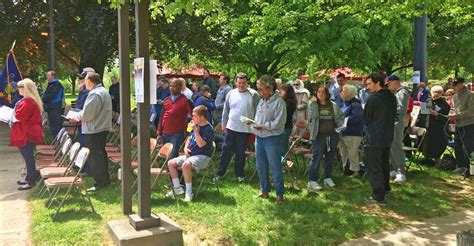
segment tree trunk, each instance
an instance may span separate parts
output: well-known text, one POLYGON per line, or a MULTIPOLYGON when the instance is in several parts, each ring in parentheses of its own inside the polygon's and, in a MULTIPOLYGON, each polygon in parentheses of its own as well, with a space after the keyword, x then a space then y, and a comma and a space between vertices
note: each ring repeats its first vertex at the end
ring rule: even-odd
POLYGON ((71 90, 72 96, 76 96, 76 76, 74 75, 70 75, 71 85, 71 90))

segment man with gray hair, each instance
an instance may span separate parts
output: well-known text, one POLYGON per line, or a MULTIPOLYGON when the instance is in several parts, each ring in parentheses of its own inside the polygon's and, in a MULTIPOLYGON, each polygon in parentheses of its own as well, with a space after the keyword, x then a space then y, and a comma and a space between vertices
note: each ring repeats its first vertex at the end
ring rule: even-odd
POLYGON ((106 186, 110 183, 108 168, 108 160, 107 153, 105 149, 106 143, 106 138, 110 129, 112 128, 112 105, 111 98, 108 92, 102 85, 100 75, 93 72, 88 72, 85 78, 85 85, 89 92, 85 102, 84 107, 81 111, 70 119, 71 123, 76 123, 81 122, 82 132, 85 136, 84 141, 84 146, 90 149, 89 158, 89 163, 92 169, 92 175, 95 181, 95 185, 87 190, 89 192, 93 192, 106 186))
POLYGON ((397 100, 396 119, 395 117, 394 135, 391 147, 390 159, 393 169, 390 173, 391 177, 395 178, 394 182, 398 183, 402 183, 406 181, 405 154, 403 150, 404 126, 404 120, 408 105, 411 92, 406 87, 402 87, 399 77, 395 75, 387 76, 386 86, 387 84, 388 89, 394 93, 397 100))

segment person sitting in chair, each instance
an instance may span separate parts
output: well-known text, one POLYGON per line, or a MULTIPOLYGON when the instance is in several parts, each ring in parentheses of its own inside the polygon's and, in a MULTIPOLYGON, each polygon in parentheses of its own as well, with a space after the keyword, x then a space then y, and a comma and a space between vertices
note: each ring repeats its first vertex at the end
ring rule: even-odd
POLYGON ((213 150, 214 132, 212 125, 207 121, 208 109, 203 105, 199 105, 193 109, 192 114, 193 126, 193 130, 190 134, 185 143, 184 150, 185 155, 180 156, 169 161, 168 164, 169 173, 171 177, 174 191, 169 192, 167 196, 179 195, 185 193, 185 197, 184 201, 188 202, 192 200, 193 197, 192 192, 192 169, 194 169, 198 172, 208 167, 210 162, 213 150), (178 176, 178 168, 182 168, 186 191, 180 186, 180 182, 178 176))

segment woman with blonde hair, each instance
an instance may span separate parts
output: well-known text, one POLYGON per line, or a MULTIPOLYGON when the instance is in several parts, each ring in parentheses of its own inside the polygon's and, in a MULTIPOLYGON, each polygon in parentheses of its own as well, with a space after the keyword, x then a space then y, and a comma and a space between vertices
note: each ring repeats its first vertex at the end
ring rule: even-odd
POLYGON ((43 133, 41 113, 43 110, 42 103, 35 83, 30 79, 23 79, 18 84, 18 89, 19 93, 23 98, 16 103, 13 114, 9 123, 11 128, 10 142, 10 146, 18 147, 26 163, 27 174, 24 181, 17 181, 18 186, 19 184, 18 190, 26 190, 32 188, 39 176, 39 173, 36 169, 34 155, 34 150, 35 146, 43 143, 43 133))

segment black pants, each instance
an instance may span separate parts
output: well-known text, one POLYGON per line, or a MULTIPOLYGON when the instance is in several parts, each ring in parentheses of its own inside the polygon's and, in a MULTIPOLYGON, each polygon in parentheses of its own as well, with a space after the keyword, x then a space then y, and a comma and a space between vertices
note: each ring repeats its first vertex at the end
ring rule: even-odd
POLYGON ((474 150, 474 124, 469 125, 462 127, 456 127, 455 140, 454 138, 455 144, 455 149, 456 163, 458 168, 464 167, 465 168, 469 168, 469 156, 474 150))
POLYGON ((23 147, 19 148, 21 154, 25 161, 26 165, 27 174, 25 179, 30 185, 34 185, 37 179, 39 178, 40 174, 36 169, 34 155, 34 151, 35 145, 29 142, 27 142, 27 144, 23 147))
POLYGON ((237 177, 244 177, 245 157, 245 150, 249 141, 250 133, 246 133, 238 132, 228 129, 224 139, 224 144, 222 148, 221 157, 220 163, 217 169, 216 175, 223 176, 225 173, 234 153, 235 153, 235 173, 237 177))
POLYGON ((95 186, 105 186, 109 184, 110 180, 108 166, 108 160, 107 153, 105 149, 106 143, 106 139, 108 132, 104 131, 99 133, 91 134, 84 134, 85 140, 84 146, 90 149, 89 155, 88 162, 91 167, 92 175, 95 181, 95 186))
POLYGON ((61 116, 62 112, 63 114, 63 109, 61 108, 53 108, 47 110, 48 118, 48 120, 51 132, 53 136, 56 136, 62 127, 63 125, 63 119, 61 116))
POLYGON ((391 190, 389 182, 389 167, 390 147, 386 148, 378 148, 366 147, 364 150, 364 154, 365 158, 364 162, 366 166, 366 169, 373 192, 373 196, 375 200, 380 201, 384 201, 386 192, 391 190))

